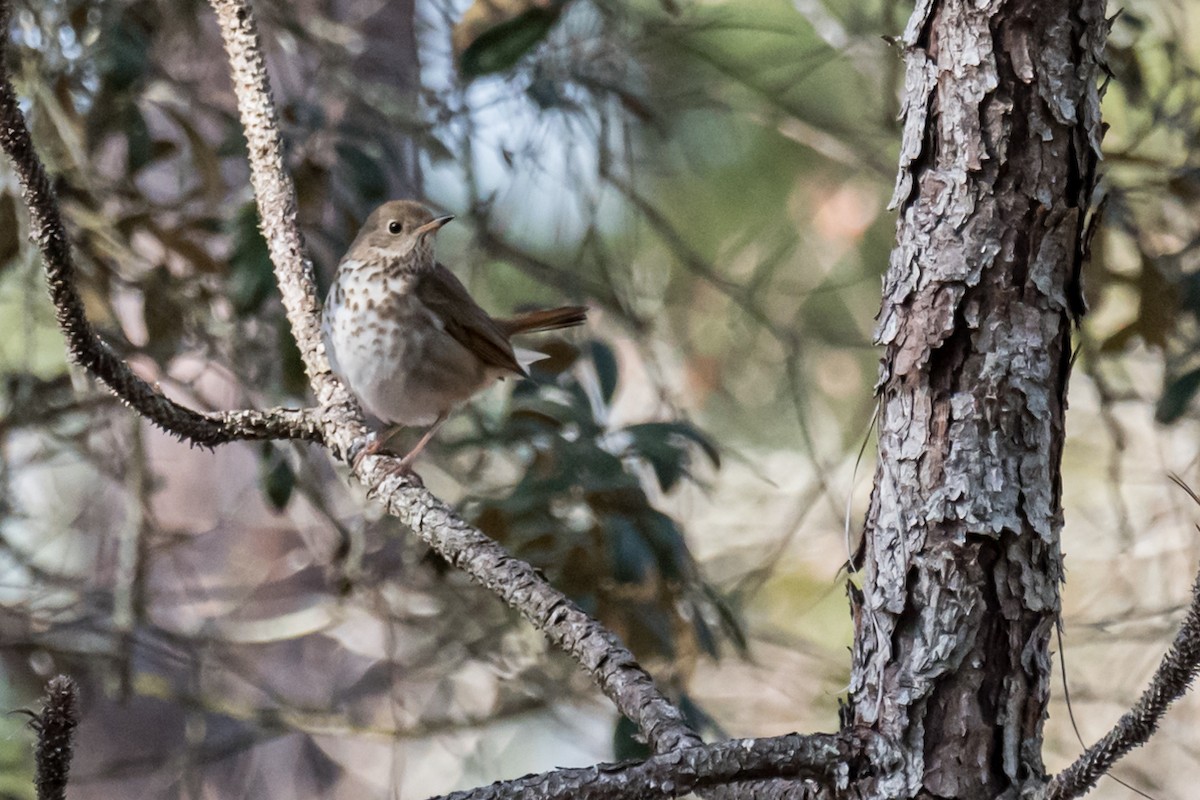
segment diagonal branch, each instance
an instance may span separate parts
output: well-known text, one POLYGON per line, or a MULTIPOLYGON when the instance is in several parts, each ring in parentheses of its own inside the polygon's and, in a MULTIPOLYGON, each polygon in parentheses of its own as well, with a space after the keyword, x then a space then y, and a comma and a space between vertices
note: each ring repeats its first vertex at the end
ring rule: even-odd
POLYGON ((76 285, 77 275, 56 197, 42 163, 36 153, 4 61, 9 6, 6 0, 0 0, 0 147, 8 154, 21 184, 24 200, 31 217, 31 237, 42 252, 50 294, 71 358, 97 378, 130 407, 162 429, 182 439, 208 447, 236 440, 293 439, 321 442, 321 430, 312 411, 284 409, 263 412, 251 410, 203 414, 172 401, 140 377, 99 336, 86 317, 76 285))
POLYGON ((1070 766, 1054 777, 1047 787, 1046 800, 1065 800, 1083 795, 1123 756, 1131 750, 1144 744, 1155 732, 1162 717, 1173 702, 1187 692, 1200 670, 1200 574, 1193 585, 1193 597, 1188 613, 1170 648, 1135 706, 1121 718, 1109 733, 1086 751, 1070 766))
POLYGON ((541 577, 531 565, 510 555, 502 546, 460 518, 450 507, 422 487, 388 473, 385 465, 393 458, 367 458, 357 477, 374 491, 389 511, 453 565, 463 571, 525 617, 553 643, 576 660, 623 715, 633 721, 655 751, 662 752, 701 745, 700 737, 687 725, 680 710, 663 696, 650 677, 616 636, 541 577))
MULTIPOLYGON (((807 779, 829 789, 844 790, 852 783, 886 772, 900 762, 896 753, 881 736, 864 730, 835 734, 787 735, 769 738, 730 740, 651 757, 645 761, 556 770, 444 796, 433 800, 620 800, 678 796, 743 781, 786 777, 788 783, 778 786, 780 796, 790 796, 796 781, 807 779)), ((754 797, 767 800, 770 789, 755 792, 754 797)))
MULTIPOLYGON (((679 709, 669 702, 618 639, 537 574, 531 566, 510 556, 501 546, 457 516, 452 509, 411 479, 388 473, 396 460, 378 455, 363 460, 354 474, 398 518, 441 555, 522 614, 585 669, 622 714, 631 719, 658 752, 702 743, 698 735, 686 724, 679 709)), ((295 188, 284 167, 282 142, 256 24, 246 0, 212 0, 229 62, 242 125, 248 141, 249 162, 260 217, 293 333, 306 365, 313 390, 326 412, 322 427, 325 443, 341 458, 365 445, 367 432, 360 410, 342 383, 330 371, 320 333, 320 304, 297 224, 295 188)))

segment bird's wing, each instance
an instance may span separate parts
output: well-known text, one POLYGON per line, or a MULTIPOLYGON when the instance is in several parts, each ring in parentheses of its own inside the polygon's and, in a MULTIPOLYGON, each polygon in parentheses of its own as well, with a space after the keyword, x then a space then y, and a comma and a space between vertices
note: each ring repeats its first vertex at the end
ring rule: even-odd
POLYGON ((520 375, 527 375, 527 371, 520 365, 504 331, 471 297, 463 284, 449 269, 438 263, 433 270, 425 270, 420 273, 415 289, 418 297, 444 323, 445 331, 487 365, 508 370, 520 375))

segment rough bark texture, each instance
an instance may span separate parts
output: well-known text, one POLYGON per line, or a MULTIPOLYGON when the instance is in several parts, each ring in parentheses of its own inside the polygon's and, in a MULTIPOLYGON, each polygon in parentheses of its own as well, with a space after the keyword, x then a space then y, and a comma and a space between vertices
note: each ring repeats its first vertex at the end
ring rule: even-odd
POLYGON ((636 762, 597 765, 572 769, 561 768, 548 773, 527 776, 445 796, 434 800, 503 800, 510 797, 525 800, 621 800, 656 797, 677 797, 734 781, 766 776, 787 776, 788 780, 768 781, 753 784, 753 794, 744 795, 761 800, 790 797, 813 797, 818 785, 842 793, 855 781, 860 789, 874 775, 889 768, 896 760, 895 752, 885 740, 867 731, 849 731, 838 734, 791 734, 771 738, 730 740, 710 745, 679 750, 636 762), (804 779, 815 781, 806 787, 804 779))
POLYGON ((72 757, 74 731, 78 724, 78 688, 74 681, 68 677, 60 675, 48 681, 42 712, 32 717, 29 724, 37 733, 35 786, 38 800, 65 800, 72 757))
POLYGON ((851 700, 853 721, 895 739, 906 763, 885 789, 885 795, 989 799, 1043 782, 1041 748, 1051 666, 1048 643, 1059 610, 1061 502, 1060 477, 1072 318, 1083 312, 1078 284, 1101 137, 1098 80, 1106 27, 1101 0, 953 2, 919 1, 903 37, 906 65, 903 142, 894 203, 900 210, 897 240, 886 279, 876 339, 885 349, 880 373, 879 462, 864 538, 865 583, 857 602, 851 700))

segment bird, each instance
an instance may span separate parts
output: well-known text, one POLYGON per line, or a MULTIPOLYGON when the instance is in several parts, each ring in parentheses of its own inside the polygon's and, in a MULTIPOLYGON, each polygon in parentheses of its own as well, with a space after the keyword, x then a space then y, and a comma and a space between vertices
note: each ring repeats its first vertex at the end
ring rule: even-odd
MULTIPOLYGON (((366 411, 394 432, 401 427, 429 426, 416 445, 391 470, 409 474, 416 459, 453 411, 483 389, 506 377, 528 377, 528 365, 545 355, 513 348, 510 340, 514 335, 562 329, 584 324, 588 312, 585 306, 568 306, 532 311, 508 318, 494 318, 476 303, 462 282, 433 255, 436 233, 454 218, 450 215, 436 216, 416 200, 392 200, 370 213, 338 266, 322 310, 322 337, 332 370, 348 387, 366 411)), ((380 452, 392 435, 377 436, 351 462, 356 469, 364 457, 380 452)))

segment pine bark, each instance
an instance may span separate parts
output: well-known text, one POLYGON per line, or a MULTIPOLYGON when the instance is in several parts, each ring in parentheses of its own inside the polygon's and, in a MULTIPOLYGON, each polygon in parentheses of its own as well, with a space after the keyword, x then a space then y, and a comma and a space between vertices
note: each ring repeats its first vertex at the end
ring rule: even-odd
POLYGON ((884 351, 880 372, 878 468, 864 535, 862 593, 853 592, 856 633, 848 720, 892 738, 901 745, 905 767, 882 790, 894 797, 987 798, 1010 796, 1045 779, 1041 752, 1051 673, 1049 643, 1057 617, 1062 576, 1060 471, 1073 321, 1083 310, 1080 281, 1101 136, 1099 80, 1107 25, 1101 0, 953 2, 919 1, 902 40, 906 64, 904 134, 894 204, 899 210, 897 242, 889 263, 876 336, 884 351))

